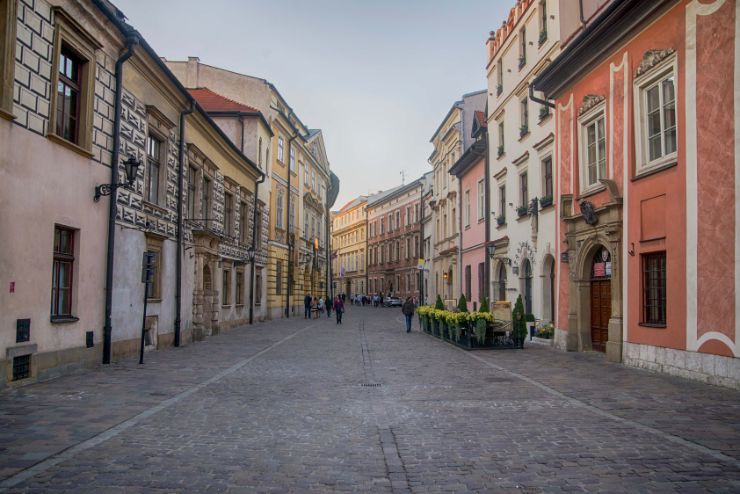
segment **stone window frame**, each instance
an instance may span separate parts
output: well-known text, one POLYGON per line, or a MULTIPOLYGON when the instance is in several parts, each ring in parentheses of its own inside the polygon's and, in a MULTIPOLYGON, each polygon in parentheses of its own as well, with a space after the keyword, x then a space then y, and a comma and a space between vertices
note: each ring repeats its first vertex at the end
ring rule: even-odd
POLYGON ((234 301, 236 307, 243 307, 245 303, 245 271, 242 267, 236 267, 235 272, 234 294, 235 296, 234 301))
POLYGON ((0 117, 12 120, 16 117, 13 113, 13 94, 14 86, 16 38, 17 14, 17 0, 0 0, 0 117))
POLYGON ((150 234, 146 234, 146 252, 152 252, 156 254, 155 270, 152 277, 152 281, 149 286, 150 288, 147 292, 147 300, 150 302, 157 302, 161 301, 161 290, 163 255, 163 240, 161 237, 150 234))
MULTIPOLYGON (((676 165, 678 158, 679 138, 678 106, 679 77, 677 54, 673 53, 634 79, 633 84, 633 108, 635 132, 635 164, 634 174, 636 178, 676 165), (674 78, 674 104, 676 136, 676 150, 671 153, 650 161, 647 155, 648 149, 646 131, 647 125, 644 113, 646 104, 645 97, 648 90, 670 76, 674 78)), ((661 133, 665 130, 661 128, 661 133)))
POLYGON ((554 182, 553 155, 552 151, 549 151, 540 157, 541 177, 541 181, 542 193, 540 198, 549 196, 554 199, 554 182), (546 163, 548 159, 550 162, 550 192, 548 195, 547 186, 547 182, 546 163))
POLYGON ((599 180, 609 177, 610 163, 608 149, 608 137, 606 106, 606 99, 602 101, 578 117, 577 127, 578 153, 579 188, 581 196, 588 195, 602 190, 606 187, 599 180), (597 176, 596 181, 592 184, 588 184, 588 176, 586 150, 588 144, 586 140, 586 128, 591 124, 599 119, 603 119, 605 141, 604 145, 605 153, 605 176, 598 176, 598 156, 597 159, 597 176))
POLYGON ((222 279, 221 302, 221 307, 230 307, 233 305, 232 302, 232 264, 223 263, 222 272, 222 279))
POLYGON ((477 211, 477 219, 479 223, 485 220, 485 181, 482 177, 481 179, 477 181, 477 211))
POLYGON ((79 320, 75 315, 77 312, 77 293, 79 274, 79 257, 80 253, 79 246, 79 229, 61 224, 54 224, 54 236, 52 240, 52 251, 53 257, 51 293, 50 314, 50 320, 52 323, 59 322, 73 322, 79 320), (64 262, 70 265, 69 272, 69 307, 67 313, 55 312, 54 293, 55 295, 54 280, 58 275, 57 262, 64 262), (56 251, 56 239, 57 231, 62 232, 67 232, 70 236, 71 247, 70 252, 56 251))
POLYGON ((148 170, 148 144, 146 150, 145 157, 147 160, 147 166, 144 167, 144 199, 147 204, 153 205, 162 208, 166 206, 167 184, 169 173, 169 166, 168 159, 171 148, 171 143, 169 137, 169 133, 176 126, 162 112, 152 105, 147 105, 147 139, 152 137, 160 142, 159 159, 159 169, 157 201, 153 202, 146 200, 148 192, 148 178, 147 174, 148 170))
POLYGON ((255 306, 261 306, 262 300, 262 292, 263 276, 261 267, 256 267, 255 272, 255 280, 254 303, 255 306))
POLYGON ((84 28, 61 8, 57 7, 54 10, 55 27, 53 48, 50 115, 47 138, 87 157, 92 158, 93 134, 94 101, 96 78, 96 51, 102 47, 84 28), (56 134, 57 96, 57 88, 59 80, 59 61, 63 45, 82 60, 81 69, 82 73, 80 77, 81 83, 77 142, 70 141, 56 134))
POLYGON ((284 140, 282 136, 278 136, 277 143, 277 161, 281 163, 282 164, 284 164, 284 140))

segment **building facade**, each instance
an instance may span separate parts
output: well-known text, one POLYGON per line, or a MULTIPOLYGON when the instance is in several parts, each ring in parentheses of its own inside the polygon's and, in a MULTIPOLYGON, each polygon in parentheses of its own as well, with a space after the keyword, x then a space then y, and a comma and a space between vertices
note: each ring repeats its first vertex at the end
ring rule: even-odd
POLYGON ((531 98, 529 88, 531 82, 559 52, 558 0, 519 0, 499 29, 489 37, 487 69, 488 93, 488 127, 492 221, 489 240, 493 257, 490 267, 491 292, 493 300, 514 302, 521 295, 526 313, 545 323, 553 322, 555 310, 556 224, 553 162, 555 121, 550 107, 531 98))
POLYGON ((385 296, 395 296, 404 298, 410 296, 419 299, 421 283, 418 266, 422 248, 421 207, 421 199, 424 179, 420 178, 410 183, 370 197, 367 202, 368 218, 368 248, 369 256, 368 265, 369 287, 370 293, 381 293, 385 296))
POLYGON ((740 2, 656 1, 649 4, 624 0, 585 3, 581 11, 575 6, 561 15, 562 52, 534 83, 556 106, 558 224, 556 250, 559 263, 557 325, 562 346, 569 350, 604 350, 608 359, 718 384, 740 387, 740 283, 738 199, 739 181, 737 52, 715 48, 738 46, 740 2), (722 101, 723 111, 717 112, 717 101, 722 101), (578 19, 589 20, 584 28, 578 19))
POLYGON ((490 218, 488 202, 486 173, 488 155, 486 117, 484 112, 475 111, 472 134, 475 141, 450 169, 449 173, 457 178, 460 218, 460 254, 462 270, 462 292, 466 298, 468 310, 477 310, 484 298, 488 296, 488 259, 486 243, 490 218))
POLYGON ((203 64, 197 57, 189 57, 187 61, 164 61, 187 88, 206 87, 234 101, 256 108, 269 123, 272 136, 271 143, 263 143, 267 148, 265 161, 270 170, 268 184, 264 188, 267 194, 268 217, 267 254, 265 260, 265 275, 267 307, 265 313, 267 318, 288 317, 302 314, 304 295, 310 292, 327 293, 329 281, 327 260, 329 245, 328 228, 329 218, 328 211, 338 193, 339 181, 331 171, 321 131, 308 128, 298 117, 274 85, 267 80, 203 64), (314 232, 311 238, 311 220, 314 224, 314 232))
POLYGON ((460 261, 458 187, 457 180, 454 175, 450 175, 449 170, 473 143, 472 132, 475 111, 483 111, 486 104, 486 91, 478 91, 463 95, 462 99, 454 103, 430 140, 435 148, 428 160, 433 169, 434 178, 432 195, 429 202, 432 212, 432 223, 435 230, 432 257, 431 277, 433 301, 438 294, 447 306, 454 307, 460 294, 462 271, 460 261))
POLYGON ((348 297, 355 294, 368 294, 367 251, 368 247, 367 228, 367 196, 361 196, 345 204, 340 210, 333 213, 332 235, 333 277, 334 294, 343 294, 348 297))

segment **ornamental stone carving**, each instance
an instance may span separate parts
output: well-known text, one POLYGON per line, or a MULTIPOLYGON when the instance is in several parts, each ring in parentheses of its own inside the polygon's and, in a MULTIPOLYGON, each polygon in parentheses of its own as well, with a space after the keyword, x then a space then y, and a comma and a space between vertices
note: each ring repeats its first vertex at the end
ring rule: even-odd
POLYGON ((578 111, 578 115, 580 116, 587 112, 601 103, 605 100, 605 96, 595 95, 590 94, 585 96, 584 96, 582 104, 578 111))
POLYGON ((676 52, 672 47, 667 49, 655 49, 647 50, 644 54, 642 60, 635 73, 635 79, 648 71, 676 52))

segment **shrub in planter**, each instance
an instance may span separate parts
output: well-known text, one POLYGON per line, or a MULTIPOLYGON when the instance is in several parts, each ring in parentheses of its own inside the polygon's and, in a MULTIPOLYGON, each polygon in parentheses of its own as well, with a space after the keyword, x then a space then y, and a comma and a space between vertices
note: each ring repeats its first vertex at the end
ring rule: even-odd
POLYGON ((464 294, 462 294, 459 299, 457 307, 458 311, 463 312, 468 312, 467 306, 467 302, 466 298, 464 294))
POLYGON ((445 307, 440 295, 438 294, 436 299, 435 306, 434 308, 438 310, 445 310, 445 307))
POLYGON ((519 347, 523 347, 523 343, 527 333, 524 308, 521 296, 519 294, 512 313, 512 337, 515 341, 515 345, 519 347))
POLYGON ((478 346, 483 346, 485 343, 488 326, 493 322, 493 315, 489 312, 479 311, 470 314, 470 321, 473 325, 473 329, 477 340, 478 346))
POLYGON ((481 302, 480 308, 478 312, 485 313, 486 313, 490 312, 489 301, 487 297, 484 297, 482 301, 481 302))

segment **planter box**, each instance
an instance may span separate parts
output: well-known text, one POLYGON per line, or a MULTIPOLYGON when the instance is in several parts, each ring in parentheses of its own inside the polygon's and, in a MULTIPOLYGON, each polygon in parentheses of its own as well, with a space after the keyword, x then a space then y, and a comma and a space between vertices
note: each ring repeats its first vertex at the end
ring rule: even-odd
POLYGON ((441 328, 442 322, 436 319, 435 318, 432 324, 432 335, 436 337, 440 337, 441 335, 441 328))

